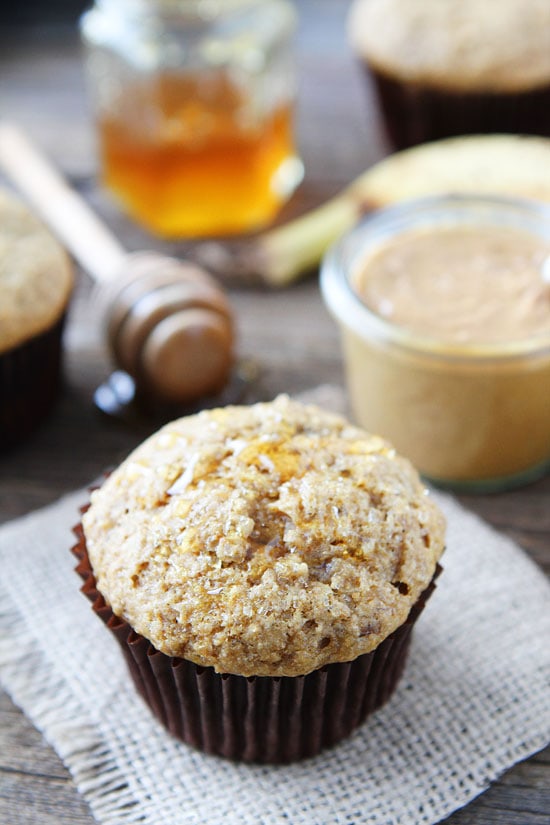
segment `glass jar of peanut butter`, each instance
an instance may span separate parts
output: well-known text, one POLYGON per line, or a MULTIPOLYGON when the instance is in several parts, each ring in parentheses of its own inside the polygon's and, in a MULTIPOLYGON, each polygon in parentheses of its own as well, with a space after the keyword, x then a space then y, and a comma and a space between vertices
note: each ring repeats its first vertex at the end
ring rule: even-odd
POLYGON ((97 125, 102 181, 117 197, 127 212, 149 230, 163 237, 189 237, 230 234, 257 229, 271 220, 302 178, 303 168, 295 150, 292 126, 295 89, 292 49, 296 15, 290 0, 99 0, 81 19, 81 32, 86 48, 86 61, 97 125))
POLYGON ((370 215, 328 252, 322 265, 321 286, 326 303, 340 325, 351 406, 359 424, 390 439, 398 451, 407 456, 425 477, 442 486, 473 491, 489 491, 512 488, 543 475, 550 467, 550 208, 534 202, 493 198, 449 196, 412 201, 370 215))

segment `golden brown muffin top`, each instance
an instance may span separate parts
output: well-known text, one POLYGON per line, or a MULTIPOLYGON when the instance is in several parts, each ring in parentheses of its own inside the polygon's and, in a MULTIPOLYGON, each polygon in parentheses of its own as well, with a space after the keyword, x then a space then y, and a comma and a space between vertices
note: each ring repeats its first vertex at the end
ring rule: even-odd
POLYGON ((356 51, 375 69, 391 77, 407 82, 415 82, 452 91, 517 92, 541 87, 550 83, 550 3, 546 0, 499 0, 495 2, 480 0, 355 0, 349 16, 349 37, 356 51))
POLYGON ((179 656, 221 672, 249 675, 286 676, 303 675, 328 663, 351 660, 373 649, 405 621, 412 605, 430 582, 444 545, 444 519, 411 465, 379 437, 369 435, 341 417, 279 396, 274 402, 206 411, 170 423, 138 447, 92 496, 92 505, 82 520, 89 553, 98 588, 114 611, 166 655, 179 656))
POLYGON ((13 196, 0 188, 0 353, 13 348, 38 335, 55 325, 65 310, 73 284, 72 270, 68 257, 60 245, 28 209, 13 196))

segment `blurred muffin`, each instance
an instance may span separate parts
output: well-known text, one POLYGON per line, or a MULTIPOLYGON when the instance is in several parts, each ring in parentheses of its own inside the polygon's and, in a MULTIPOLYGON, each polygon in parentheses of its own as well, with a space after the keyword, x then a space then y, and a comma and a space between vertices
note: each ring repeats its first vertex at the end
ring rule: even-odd
POLYGON ((396 455, 390 444, 353 426, 343 418, 281 397, 271 403, 211 410, 170 423, 141 445, 92 495, 92 504, 84 515, 76 549, 87 595, 120 642, 139 691, 171 733, 208 752, 246 761, 284 762, 311 755, 349 734, 370 712, 388 700, 402 671, 412 626, 431 591, 444 540, 444 520, 410 463, 396 455))
POLYGON ((397 149, 452 135, 503 132, 550 135, 550 3, 546 0, 500 0, 499 4, 467 0, 355 0, 350 11, 348 30, 351 44, 375 83, 389 137, 397 149))
POLYGON ((57 242, 23 204, 5 190, 0 191, 0 449, 9 448, 27 435, 48 413, 57 394, 60 373, 62 329, 73 283, 72 272, 68 257, 57 242))

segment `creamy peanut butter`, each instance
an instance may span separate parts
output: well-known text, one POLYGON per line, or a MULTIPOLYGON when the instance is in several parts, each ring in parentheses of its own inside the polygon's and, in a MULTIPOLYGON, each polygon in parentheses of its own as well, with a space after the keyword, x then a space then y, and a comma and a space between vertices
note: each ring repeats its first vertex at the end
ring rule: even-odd
POLYGON ((356 420, 368 430, 384 436, 426 476, 441 484, 487 490, 506 488, 540 476, 550 464, 550 270, 550 213, 541 205, 487 198, 449 197, 420 200, 374 215, 338 243, 324 261, 321 282, 326 302, 340 323, 350 401, 356 420))
POLYGON ((507 227, 457 224, 453 226, 436 226, 411 230, 381 244, 362 263, 354 278, 355 289, 369 308, 382 317, 419 335, 455 344, 499 344, 550 335, 550 242, 522 230, 507 227))

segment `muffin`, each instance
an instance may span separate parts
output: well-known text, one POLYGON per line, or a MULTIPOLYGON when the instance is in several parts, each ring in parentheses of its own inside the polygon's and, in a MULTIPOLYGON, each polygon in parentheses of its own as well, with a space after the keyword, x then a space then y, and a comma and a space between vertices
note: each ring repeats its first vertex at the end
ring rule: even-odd
POLYGON ((352 47, 375 85, 390 140, 398 148, 458 134, 508 132, 550 135, 550 4, 545 0, 501 0, 497 5, 476 0, 355 0, 350 11, 349 36, 352 47))
POLYGON ((313 755, 347 735, 390 696, 402 671, 413 625, 431 591, 444 544, 444 519, 410 463, 398 456, 388 443, 349 424, 344 418, 280 397, 273 402, 204 411, 168 424, 137 448, 91 497, 91 505, 84 514, 75 549, 86 593, 120 642, 139 692, 171 733, 203 751, 245 761, 284 762, 313 755))
POLYGON ((57 394, 60 373, 62 329, 73 283, 71 265, 63 249, 26 207, 5 190, 0 191, 0 450, 7 449, 25 437, 48 413, 57 394))

